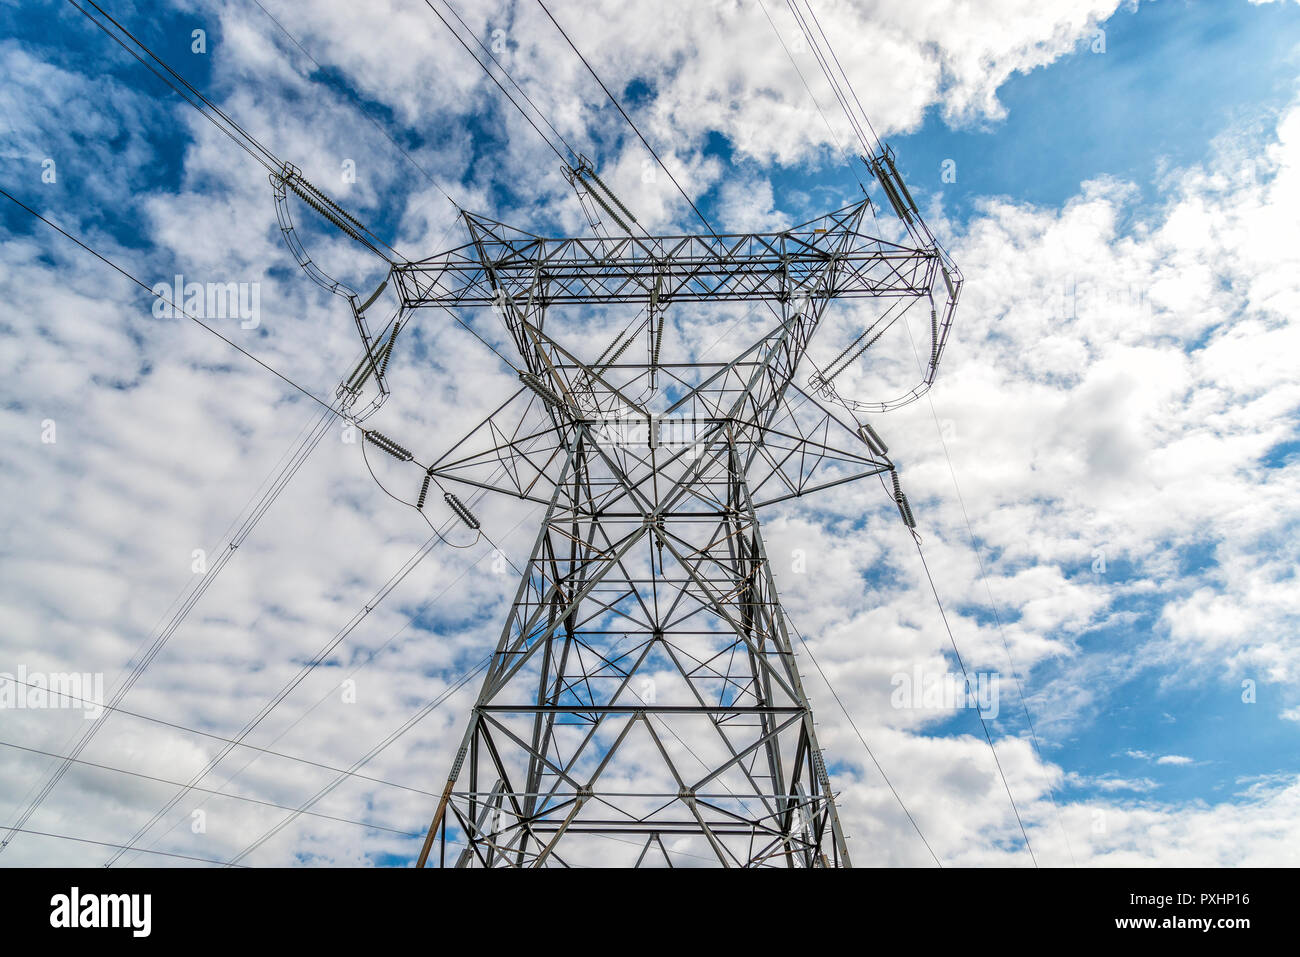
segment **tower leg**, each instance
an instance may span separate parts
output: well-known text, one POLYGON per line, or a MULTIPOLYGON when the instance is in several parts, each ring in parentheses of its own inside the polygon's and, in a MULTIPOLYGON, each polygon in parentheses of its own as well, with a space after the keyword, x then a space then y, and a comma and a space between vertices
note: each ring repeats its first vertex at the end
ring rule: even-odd
POLYGON ((669 470, 655 462, 641 480, 632 479, 626 454, 598 447, 584 428, 577 430, 486 675, 418 863, 424 864, 440 826, 458 832, 465 845, 457 866, 575 866, 649 863, 819 867, 849 864, 830 785, 734 439, 719 431, 676 483, 654 481, 669 470))

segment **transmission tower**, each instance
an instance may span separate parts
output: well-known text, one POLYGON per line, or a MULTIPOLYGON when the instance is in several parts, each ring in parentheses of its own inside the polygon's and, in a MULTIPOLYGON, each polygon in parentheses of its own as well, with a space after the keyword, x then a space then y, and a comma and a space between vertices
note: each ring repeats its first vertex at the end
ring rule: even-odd
MULTIPOLYGON (((865 233, 868 198, 782 232, 651 236, 581 155, 564 168, 592 227, 587 237, 544 238, 462 210, 468 243, 429 259, 410 262, 254 138, 93 2, 84 13, 268 170, 282 236, 301 268, 317 285, 347 301, 364 354, 325 411, 360 423, 390 395, 387 370, 400 334, 417 309, 444 309, 472 330, 461 311, 490 308, 503 322, 517 352, 519 389, 422 473, 414 507, 422 511, 434 483, 454 516, 477 530, 480 522, 455 492, 494 493, 536 503, 546 510, 418 857, 463 866, 673 865, 700 861, 727 866, 846 867, 851 861, 759 521, 761 508, 886 472, 903 523, 916 526, 884 442, 858 414, 889 411, 916 399, 933 383, 962 287, 961 274, 926 226, 888 148, 878 141, 822 31, 805 30, 864 150, 861 158, 896 216, 888 240, 865 233), (930 307, 930 349, 915 389, 882 403, 846 398, 835 381, 917 302, 930 307), (772 326, 728 362, 663 347, 672 305, 738 303, 771 312, 772 326), (386 279, 367 299, 326 273, 307 253, 289 207, 292 196, 387 264, 386 279), (831 301, 874 300, 875 318, 802 388, 795 378, 831 301), (374 334, 367 314, 390 285, 400 301, 393 321, 374 334), (632 317, 604 348, 588 331, 624 310, 632 317)), ((416 456, 378 431, 362 429, 366 441, 410 467, 416 456)), ((24 812, 25 823, 76 756, 65 762, 24 812)), ((806 5, 790 7, 805 28, 815 17, 806 5)))
MULTIPOLYGON (((422 506, 430 486, 482 489, 541 504, 546 510, 418 858, 463 866, 671 865, 703 860, 725 866, 849 866, 850 857, 759 522, 760 509, 822 489, 894 470, 876 431, 848 423, 818 399, 839 399, 825 374, 800 389, 795 374, 831 300, 861 298, 932 304, 931 380, 960 288, 960 275, 922 225, 889 156, 882 156, 878 174, 912 241, 889 242, 862 232, 869 198, 783 232, 724 235, 637 236, 632 215, 583 163, 570 171, 587 210, 600 206, 622 235, 593 219, 593 237, 543 238, 478 215, 461 213, 470 242, 431 259, 394 265, 392 273, 405 315, 420 308, 491 309, 503 320, 518 353, 520 389, 427 470, 418 500, 422 506), (668 362, 662 350, 666 311, 675 303, 736 301, 771 307, 773 327, 728 362, 668 362), (583 331, 582 315, 621 307, 636 309, 633 321, 601 351, 583 331), (463 838, 448 861, 448 829, 463 838)), ((449 506, 477 525, 454 492, 444 493, 449 506)), ((895 475, 896 501, 906 523, 914 524, 895 475)))

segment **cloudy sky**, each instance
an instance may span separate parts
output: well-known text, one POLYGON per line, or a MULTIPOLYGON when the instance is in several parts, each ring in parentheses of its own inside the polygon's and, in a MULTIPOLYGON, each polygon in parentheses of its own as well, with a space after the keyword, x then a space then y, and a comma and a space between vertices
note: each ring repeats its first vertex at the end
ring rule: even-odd
MULTIPOLYGON (((877 133, 893 145, 910 187, 968 280, 938 383, 928 398, 873 421, 898 465, 955 638, 971 671, 1001 677, 992 737, 1038 864, 1046 866, 1300 864, 1300 435, 1300 289, 1300 3, 1214 0, 813 1, 877 133)), ((308 281, 282 242, 265 170, 71 5, 51 2, 0 9, 0 187, 145 283, 237 283, 258 296, 255 315, 212 319, 212 327, 295 385, 185 319, 159 318, 150 293, 3 199, 0 492, 0 674, 102 673, 105 701, 132 681, 116 712, 88 721, 80 710, 8 706, 0 723, 0 826, 25 820, 0 865, 240 862, 253 865, 402 864, 412 860, 477 689, 473 671, 494 642, 539 513, 508 501, 479 502, 486 538, 450 523, 445 541, 377 486, 351 433, 300 391, 329 399, 358 351, 347 305, 308 281), (28 816, 58 761, 83 742, 77 760, 28 816), (173 795, 220 756, 197 790, 169 808, 173 795)), ((477 66, 436 13, 460 27, 443 1, 101 4, 280 159, 291 161, 406 257, 419 258, 463 242, 452 203, 540 233, 576 234, 585 222, 554 152, 477 66)), ((1032 865, 1022 834, 973 709, 896 706, 897 675, 951 673, 957 664, 911 539, 879 485, 864 481, 766 514, 768 547, 788 610, 857 729, 806 659, 803 663, 856 864, 934 865, 864 748, 860 731, 943 865, 1032 865)), ((714 227, 740 232, 798 224, 862 195, 845 121, 785 3, 751 0, 641 4, 556 0, 550 8, 714 227)), ((453 8, 555 127, 654 232, 695 231, 692 210, 534 1, 459 0, 453 8)), ((463 328, 432 312, 413 325, 392 361, 392 396, 370 423, 432 460, 514 388, 509 367, 463 328)), ((307 227, 311 253, 327 272, 368 293, 383 277, 382 263, 339 234, 307 227)), ((671 328, 678 354, 716 358, 746 337, 723 316, 671 328)), ((815 356, 856 334, 853 311, 831 312, 815 356)), ((486 316, 473 328, 503 352, 510 341, 486 316)), ((911 348, 901 328, 881 353, 911 348)))

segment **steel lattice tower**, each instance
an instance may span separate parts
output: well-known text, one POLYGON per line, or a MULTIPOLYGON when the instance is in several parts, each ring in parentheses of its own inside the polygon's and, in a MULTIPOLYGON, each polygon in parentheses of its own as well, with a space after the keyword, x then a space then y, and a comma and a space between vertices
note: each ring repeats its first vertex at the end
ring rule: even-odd
MULTIPOLYGON (((546 510, 419 857, 446 856, 448 827, 464 837, 450 852, 459 866, 665 865, 702 858, 724 866, 846 866, 851 862, 759 523, 763 507, 894 468, 874 431, 847 424, 817 399, 836 398, 832 385, 815 377, 812 393, 795 384, 796 372, 829 302, 840 298, 945 299, 941 321, 932 309, 931 378, 960 288, 960 276, 915 216, 902 216, 915 243, 891 243, 863 234, 868 199, 781 233, 546 239, 466 212, 470 243, 435 258, 393 267, 403 310, 489 308, 504 320, 522 362, 520 390, 427 471, 440 484, 485 489, 543 504, 546 510), (772 310, 774 327, 730 362, 661 362, 664 313, 674 302, 752 301, 772 310), (596 355, 582 334, 565 341, 548 312, 635 306, 642 322, 596 355)), ((580 195, 619 217, 580 175, 580 195)), ((890 161, 886 191, 904 189, 890 161)))
MULTIPOLYGON (((470 242, 426 261, 407 260, 287 162, 283 162, 94 3, 85 14, 268 171, 279 226, 291 255, 315 284, 348 302, 364 355, 325 409, 355 425, 372 415, 389 395, 386 372, 398 335, 418 308, 491 309, 503 320, 518 353, 520 388, 426 471, 415 508, 422 510, 433 481, 454 514, 475 529, 479 522, 448 486, 503 494, 543 505, 546 511, 418 858, 423 868, 435 846, 445 858, 449 826, 465 838, 455 862, 462 866, 564 866, 589 863, 668 864, 697 857, 726 866, 848 867, 849 854, 759 522, 760 509, 820 490, 888 472, 903 522, 915 525, 884 442, 852 413, 887 411, 918 398, 934 380, 963 283, 960 273, 928 230, 886 146, 877 139, 841 68, 837 80, 820 48, 817 55, 866 152, 862 158, 898 219, 895 241, 864 233, 869 198, 779 233, 649 236, 583 156, 570 163, 554 144, 594 235, 550 240, 462 211, 470 242), (834 382, 914 303, 930 305, 930 351, 919 386, 891 401, 864 403, 840 396, 834 382), (771 311, 773 326, 729 362, 664 361, 665 313, 676 303, 746 302, 771 311), (367 299, 326 273, 306 251, 290 207, 291 196, 388 265, 387 277, 367 299), (828 305, 835 299, 875 299, 890 305, 802 389, 794 380, 828 305), (636 309, 634 321, 599 352, 583 329, 583 312, 636 309), (391 284, 400 309, 378 337, 372 334, 367 312, 391 284), (556 329, 554 312, 579 312, 577 331, 556 329)), ((372 429, 364 439, 407 464, 413 453, 372 429)), ((25 822, 75 757, 69 757, 21 817, 25 822)))

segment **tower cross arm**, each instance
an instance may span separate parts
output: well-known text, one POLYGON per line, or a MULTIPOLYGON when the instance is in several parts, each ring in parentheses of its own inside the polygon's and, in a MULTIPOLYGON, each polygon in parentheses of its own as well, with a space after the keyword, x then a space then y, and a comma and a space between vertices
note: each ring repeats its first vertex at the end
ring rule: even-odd
POLYGON ((866 201, 782 232, 760 233, 646 236, 542 238, 481 217, 466 216, 474 242, 438 256, 397 266, 393 271, 404 303, 409 309, 424 306, 466 307, 502 305, 503 299, 545 306, 555 304, 648 304, 653 296, 660 305, 675 301, 786 301, 808 292, 828 299, 924 295, 930 287, 940 260, 938 249, 913 247, 873 237, 859 231, 866 201), (824 276, 834 277, 828 286, 821 281, 824 276))

